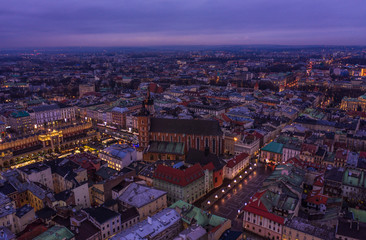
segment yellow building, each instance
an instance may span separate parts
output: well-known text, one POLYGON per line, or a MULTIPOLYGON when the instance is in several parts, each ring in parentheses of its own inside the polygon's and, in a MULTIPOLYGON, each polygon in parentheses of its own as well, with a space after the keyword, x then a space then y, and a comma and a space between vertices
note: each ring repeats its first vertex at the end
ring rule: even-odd
POLYGON ((357 98, 352 98, 344 97, 342 100, 341 104, 341 108, 342 110, 351 111, 360 111, 365 112, 366 110, 366 94, 363 95, 357 98))
POLYGON ((167 207, 167 192, 156 189, 143 185, 135 183, 131 183, 123 192, 118 198, 118 199, 122 204, 125 208, 135 207, 139 213, 140 217, 141 221, 149 216, 151 216, 167 207))

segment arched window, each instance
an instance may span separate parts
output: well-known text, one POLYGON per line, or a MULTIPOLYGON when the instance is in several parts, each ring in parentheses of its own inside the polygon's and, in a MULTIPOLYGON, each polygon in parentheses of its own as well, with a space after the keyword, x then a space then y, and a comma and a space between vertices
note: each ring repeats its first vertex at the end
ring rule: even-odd
POLYGON ((208 138, 205 138, 205 147, 209 147, 209 143, 208 138))
POLYGON ((199 144, 200 146, 200 144, 198 136, 196 139, 196 147, 199 151, 200 147, 199 144))
POLYGON ((212 140, 212 152, 215 153, 216 153, 216 141, 214 137, 212 140))

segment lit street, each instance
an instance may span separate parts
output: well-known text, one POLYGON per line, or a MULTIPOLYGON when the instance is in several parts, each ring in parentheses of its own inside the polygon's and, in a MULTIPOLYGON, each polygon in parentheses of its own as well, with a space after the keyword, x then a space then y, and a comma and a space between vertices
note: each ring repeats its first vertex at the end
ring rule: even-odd
POLYGON ((229 191, 222 199, 218 201, 209 209, 212 213, 232 220, 233 229, 242 230, 242 223, 241 219, 237 220, 238 210, 243 208, 244 206, 254 194, 261 186, 263 181, 270 175, 271 171, 269 170, 265 170, 264 167, 259 167, 254 171, 240 183, 234 188, 229 191))

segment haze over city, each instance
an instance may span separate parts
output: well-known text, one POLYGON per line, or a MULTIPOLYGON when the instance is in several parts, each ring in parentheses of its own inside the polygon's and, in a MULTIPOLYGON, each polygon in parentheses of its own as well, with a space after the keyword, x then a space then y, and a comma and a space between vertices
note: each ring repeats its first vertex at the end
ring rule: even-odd
POLYGON ((107 0, 3 0, 0 5, 0 240, 304 240, 365 240, 366 228, 366 0, 271 0, 107 0))
POLYGON ((146 1, 142 0, 130 1, 121 0, 111 1, 82 0, 78 1, 67 0, 61 1, 38 0, 34 1, 16 0, 16 1, 2 1, 0 15, 0 48, 23 47, 97 46, 143 46, 166 45, 238 45, 261 44, 298 45, 364 45, 366 41, 366 2, 362 0, 343 1, 339 0, 302 1, 296 0, 228 0, 224 1, 214 0, 160 0, 146 1))

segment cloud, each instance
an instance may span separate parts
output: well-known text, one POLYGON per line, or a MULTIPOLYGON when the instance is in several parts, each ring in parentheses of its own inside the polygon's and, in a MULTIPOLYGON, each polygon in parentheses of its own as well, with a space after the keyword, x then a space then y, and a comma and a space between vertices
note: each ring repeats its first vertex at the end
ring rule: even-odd
POLYGON ((48 0, 13 0, 0 3, 0 47, 27 46, 100 46, 145 45, 200 44, 254 44, 258 43, 293 44, 364 44, 366 40, 366 15, 363 11, 366 7, 366 1, 362 0, 311 0, 307 1, 297 0, 149 0, 105 0, 101 1, 69 0, 58 1, 48 0))

